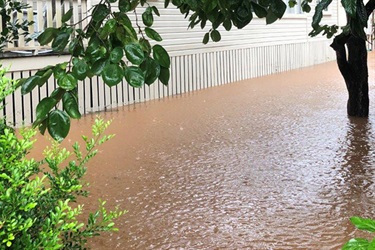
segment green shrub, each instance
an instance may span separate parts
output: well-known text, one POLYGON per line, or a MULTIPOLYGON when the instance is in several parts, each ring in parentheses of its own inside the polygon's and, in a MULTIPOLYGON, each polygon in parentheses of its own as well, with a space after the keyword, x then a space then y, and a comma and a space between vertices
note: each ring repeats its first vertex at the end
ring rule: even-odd
MULTIPOLYGON (((4 105, 6 96, 10 95, 15 89, 15 82, 11 79, 5 76, 7 69, 1 67, 1 63, 0 66, 0 112, 4 107, 4 105)), ((4 133, 4 129, 9 128, 7 129, 12 129, 11 127, 6 124, 5 117, 1 118, 0 119, 0 134, 2 134, 4 133)))
MULTIPOLYGON (((370 240, 362 238, 354 238, 350 240, 343 246, 342 250, 375 250, 375 237, 370 240)), ((371 219, 358 217, 351 217, 350 219, 352 223, 358 229, 370 232, 375 232, 375 221, 371 219)))
POLYGON ((86 196, 87 192, 83 190, 84 184, 82 178, 88 169, 84 166, 97 152, 95 147, 111 138, 111 136, 103 136, 103 131, 110 123, 97 118, 92 128, 93 138, 84 137, 86 153, 82 153, 78 142, 73 145, 73 153, 59 146, 58 142, 53 142, 52 146, 45 151, 45 159, 39 162, 25 157, 35 142, 32 139, 36 132, 32 130, 23 130, 21 139, 17 138, 13 132, 8 129, 4 129, 4 134, 0 136, 0 246, 0 250, 5 248, 18 249, 84 249, 88 237, 99 235, 100 232, 115 231, 113 220, 122 215, 125 211, 116 210, 108 213, 104 207, 105 202, 101 202, 98 211, 90 214, 86 225, 76 219, 82 212, 82 205, 76 204, 77 196, 86 196), (75 160, 67 160, 74 156, 75 160), (61 166, 66 162, 65 168, 61 166))
MULTIPOLYGON (((96 147, 112 138, 112 134, 108 136, 103 134, 110 123, 97 118, 92 128, 92 138, 82 136, 86 146, 82 151, 78 143, 73 144, 73 153, 62 147, 56 142, 52 142, 52 145, 45 150, 43 160, 37 161, 26 157, 35 142, 33 138, 37 132, 33 129, 25 129, 20 131, 20 139, 15 135, 14 130, 7 127, 1 118, 3 126, 0 135, 0 249, 34 250, 39 249, 86 249, 87 238, 99 235, 101 232, 116 231, 113 220, 126 213, 117 208, 113 211, 107 211, 104 206, 105 202, 101 200, 98 210, 89 214, 86 224, 78 220, 83 211, 83 205, 77 203, 77 198, 88 194, 84 188, 88 185, 82 180, 87 170, 86 163, 95 156, 97 152, 96 147)), ((13 91, 13 82, 4 78, 4 71, 0 70, 0 103, 4 100, 5 96, 13 91)))

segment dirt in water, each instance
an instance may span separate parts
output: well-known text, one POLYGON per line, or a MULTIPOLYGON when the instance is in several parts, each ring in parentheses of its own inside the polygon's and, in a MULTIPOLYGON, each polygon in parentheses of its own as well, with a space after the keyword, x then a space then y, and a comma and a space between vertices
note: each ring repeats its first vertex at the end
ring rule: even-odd
MULTIPOLYGON (((117 136, 101 148, 98 156, 90 163, 87 179, 91 184, 91 196, 85 202, 88 209, 96 208, 98 198, 107 199, 109 207, 117 205, 130 211, 116 222, 120 231, 92 241, 93 249, 325 249, 339 249, 342 244, 357 233, 349 221, 349 217, 355 215, 375 218, 375 187, 374 182, 375 160, 375 114, 371 108, 369 119, 349 119, 346 114, 347 95, 343 80, 334 62, 321 65, 208 89, 176 97, 120 108, 111 112, 101 113, 103 117, 114 120, 108 132, 117 136)), ((88 134, 95 115, 89 115, 74 123, 67 144, 78 139, 81 134, 88 134)), ((373 52, 370 56, 370 97, 373 101, 375 57, 373 52)), ((45 138, 40 138, 34 152, 35 156, 45 144, 45 138)))

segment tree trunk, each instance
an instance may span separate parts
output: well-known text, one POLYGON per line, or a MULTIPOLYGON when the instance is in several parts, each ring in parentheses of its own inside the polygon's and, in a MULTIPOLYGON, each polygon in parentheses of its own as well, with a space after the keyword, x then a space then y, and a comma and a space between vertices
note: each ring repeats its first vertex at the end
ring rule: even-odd
POLYGON ((368 83, 368 77, 367 54, 366 41, 360 38, 351 36, 348 40, 347 44, 348 52, 348 62, 352 76, 348 78, 344 78, 348 89, 349 97, 347 107, 347 111, 349 116, 363 117, 367 117, 369 113, 369 106, 368 83))
POLYGON ((368 77, 367 54, 366 41, 363 39, 352 35, 345 37, 336 37, 331 47, 336 51, 337 63, 340 71, 344 78, 347 88, 349 96, 347 104, 347 112, 349 116, 360 117, 367 117, 369 113, 368 77), (348 55, 346 54, 345 45, 347 46, 348 55))

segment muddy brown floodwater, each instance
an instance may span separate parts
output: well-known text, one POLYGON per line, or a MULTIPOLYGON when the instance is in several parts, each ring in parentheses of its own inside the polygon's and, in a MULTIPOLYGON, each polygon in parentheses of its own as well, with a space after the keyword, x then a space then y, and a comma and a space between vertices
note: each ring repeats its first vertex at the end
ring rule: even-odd
MULTIPOLYGON (((344 242, 358 233, 349 222, 349 217, 355 215, 375 218, 375 113, 372 105, 369 119, 349 119, 346 114, 347 93, 343 81, 334 62, 208 89, 176 97, 131 106, 100 114, 106 118, 114 118, 109 131, 117 136, 101 148, 98 156, 89 165, 88 179, 91 184, 91 197, 85 200, 87 209, 94 209, 98 198, 108 199, 108 206, 118 205, 130 211, 116 222, 121 231, 95 239, 92 243, 93 249, 278 249, 339 249, 344 242)), ((80 134, 87 134, 96 115, 89 115, 72 125, 72 132, 67 142, 77 140, 80 134)), ((370 98, 374 101, 375 75, 375 53, 370 53, 370 98)), ((40 137, 34 153, 44 146, 46 140, 40 137)))

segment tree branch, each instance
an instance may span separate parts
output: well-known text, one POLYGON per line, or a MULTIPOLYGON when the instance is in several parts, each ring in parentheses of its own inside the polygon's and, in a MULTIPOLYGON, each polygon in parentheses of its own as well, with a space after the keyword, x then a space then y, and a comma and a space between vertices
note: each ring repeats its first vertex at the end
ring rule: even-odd
POLYGON ((352 73, 352 71, 347 59, 347 55, 345 47, 345 45, 347 42, 351 35, 345 35, 341 34, 341 35, 335 37, 332 44, 330 46, 335 50, 336 54, 336 58, 338 67, 341 73, 345 80, 347 88, 349 89, 350 88, 349 83, 351 82, 350 80, 352 76, 351 71, 352 73))
POLYGON ((370 15, 375 9, 375 0, 369 0, 365 6, 367 13, 368 16, 370 16, 370 15))

